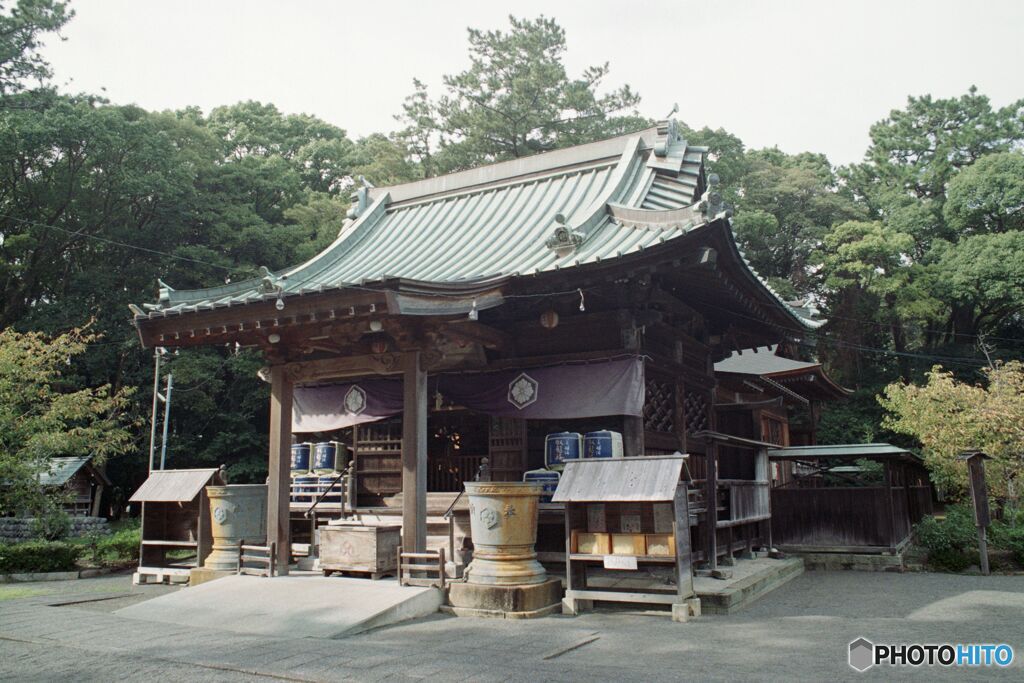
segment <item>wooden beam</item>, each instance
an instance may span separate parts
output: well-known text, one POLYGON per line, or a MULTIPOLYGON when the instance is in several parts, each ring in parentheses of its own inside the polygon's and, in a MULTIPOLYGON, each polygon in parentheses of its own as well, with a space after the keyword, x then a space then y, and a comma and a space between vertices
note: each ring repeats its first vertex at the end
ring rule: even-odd
POLYGON ((287 366, 279 365, 271 368, 271 390, 268 479, 267 544, 275 543, 278 550, 276 574, 287 575, 290 555, 289 501, 290 491, 290 466, 293 382, 287 371, 287 366))
POLYGON ((426 472, 427 410, 427 374, 421 363, 421 354, 417 351, 405 354, 403 366, 403 397, 402 483, 403 521, 402 546, 409 552, 424 552, 426 548, 426 472))
POLYGON ((400 354, 386 353, 377 355, 350 356, 288 363, 281 366, 293 382, 306 382, 366 375, 379 375, 398 374, 403 372, 400 354))

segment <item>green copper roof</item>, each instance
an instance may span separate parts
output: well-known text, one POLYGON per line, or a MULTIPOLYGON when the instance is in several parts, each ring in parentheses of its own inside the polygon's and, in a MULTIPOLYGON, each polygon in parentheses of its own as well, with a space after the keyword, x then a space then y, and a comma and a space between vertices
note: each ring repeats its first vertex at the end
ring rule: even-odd
MULTIPOLYGON (((703 170, 705 148, 690 146, 677 135, 673 121, 638 133, 393 187, 366 189, 334 243, 304 264, 256 279, 210 289, 179 291, 163 286, 159 303, 149 306, 151 314, 137 313, 137 318, 162 316, 375 283, 395 277, 430 284, 463 285, 568 268, 613 259, 670 241, 713 219, 724 218, 719 204, 706 209, 699 200, 707 188, 703 170)), ((815 326, 779 300, 779 305, 806 327, 815 326)))

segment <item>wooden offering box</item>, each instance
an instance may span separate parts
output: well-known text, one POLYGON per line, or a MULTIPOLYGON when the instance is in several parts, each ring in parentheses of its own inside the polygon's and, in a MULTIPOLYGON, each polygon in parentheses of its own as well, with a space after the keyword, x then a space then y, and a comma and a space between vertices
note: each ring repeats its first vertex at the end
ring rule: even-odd
POLYGON ((356 572, 369 575, 372 579, 377 579, 386 574, 395 574, 397 570, 397 549, 400 543, 401 525, 367 525, 353 522, 329 523, 320 529, 320 566, 325 576, 329 576, 332 572, 356 572))

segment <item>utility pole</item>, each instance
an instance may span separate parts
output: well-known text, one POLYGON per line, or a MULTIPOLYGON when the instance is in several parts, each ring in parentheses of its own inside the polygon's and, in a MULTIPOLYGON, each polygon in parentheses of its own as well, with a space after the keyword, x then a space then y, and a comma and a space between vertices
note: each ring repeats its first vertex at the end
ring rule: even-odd
POLYGON ((151 421, 150 443, 148 468, 150 473, 153 471, 154 465, 156 429, 157 427, 157 419, 158 401, 160 396, 159 391, 159 382, 161 362, 162 357, 165 351, 162 347, 156 347, 154 354, 155 361, 151 421))
POLYGON ((165 467, 167 445, 170 409, 173 384, 173 374, 167 374, 165 393, 163 397, 165 411, 163 425, 160 464, 160 469, 164 471, 165 467))

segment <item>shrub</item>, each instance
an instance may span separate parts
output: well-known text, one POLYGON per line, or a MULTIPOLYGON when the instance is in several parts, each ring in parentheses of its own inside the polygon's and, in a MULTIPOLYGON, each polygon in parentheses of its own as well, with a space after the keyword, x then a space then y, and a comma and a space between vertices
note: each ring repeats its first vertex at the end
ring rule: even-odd
POLYGON ((62 572, 75 570, 77 561, 83 550, 83 546, 57 541, 31 541, 29 542, 7 545, 0 545, 0 574, 43 572, 62 572))
POLYGON ((955 572, 962 571, 978 561, 977 542, 977 534, 971 509, 963 505, 954 505, 947 508, 945 518, 927 517, 915 526, 917 542, 927 550, 929 564, 936 568, 955 572))
POLYGON ((33 519, 32 526, 32 531, 35 536, 44 540, 53 541, 61 540, 68 536, 71 529, 71 520, 67 513, 55 505, 50 504, 33 519))
POLYGON ((1000 522, 994 522, 992 526, 992 545, 1003 550, 1009 551, 1018 564, 1024 565, 1024 512, 1019 511, 1015 514, 1007 515, 1006 519, 1000 522))
POLYGON ((141 537, 140 529, 136 527, 123 529, 111 535, 101 538, 98 543, 98 552, 103 564, 121 564, 138 560, 139 556, 141 537))

